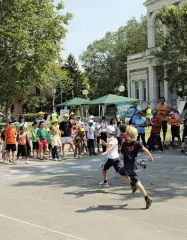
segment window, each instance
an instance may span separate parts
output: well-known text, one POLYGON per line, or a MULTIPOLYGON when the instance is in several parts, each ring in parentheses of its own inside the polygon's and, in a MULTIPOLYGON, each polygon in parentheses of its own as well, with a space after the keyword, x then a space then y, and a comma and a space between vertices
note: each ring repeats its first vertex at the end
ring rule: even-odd
POLYGON ((135 98, 138 99, 139 99, 139 82, 135 82, 135 98))
POLYGON ((145 101, 146 101, 146 83, 144 80, 142 83, 142 100, 145 101))

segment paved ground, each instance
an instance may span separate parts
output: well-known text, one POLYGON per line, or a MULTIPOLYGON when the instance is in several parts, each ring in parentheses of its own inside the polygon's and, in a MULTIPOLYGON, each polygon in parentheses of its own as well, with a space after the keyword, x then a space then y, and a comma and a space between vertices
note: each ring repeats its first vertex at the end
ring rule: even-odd
POLYGON ((146 170, 140 169, 139 174, 149 193, 155 201, 149 210, 144 210, 145 205, 144 201, 139 194, 132 195, 127 184, 118 177, 112 169, 110 172, 110 188, 100 188, 97 183, 101 180, 100 165, 102 160, 98 157, 85 158, 80 160, 70 159, 60 163, 52 162, 48 161, 42 162, 33 161, 29 166, 22 162, 17 165, 0 165, 0 240, 71 240, 75 239, 80 240, 122 240, 126 239, 131 240, 177 240, 187 240, 187 234, 186 222, 187 218, 187 185, 186 181, 187 171, 187 156, 173 152, 169 152, 162 155, 155 153, 155 165, 149 164, 146 170))

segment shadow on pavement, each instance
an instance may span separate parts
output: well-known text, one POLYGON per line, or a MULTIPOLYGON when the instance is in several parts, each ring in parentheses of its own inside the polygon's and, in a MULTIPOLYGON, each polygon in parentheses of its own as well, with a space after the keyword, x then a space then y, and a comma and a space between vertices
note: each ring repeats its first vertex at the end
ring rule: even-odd
POLYGON ((85 213, 99 211, 105 211, 120 210, 133 210, 137 211, 140 210, 145 210, 145 208, 127 208, 128 204, 124 204, 126 205, 104 205, 92 206, 85 209, 81 209, 74 212, 79 213, 85 213))
MULTIPOLYGON (((23 187, 32 186, 40 187, 53 185, 51 186, 66 189, 68 191, 63 194, 69 195, 76 198, 85 197, 88 195, 103 194, 111 195, 110 198, 114 195, 119 195, 119 199, 123 201, 129 199, 141 196, 138 192, 135 195, 131 194, 129 183, 125 182, 115 175, 113 169, 111 171, 109 175, 110 184, 110 188, 102 188, 98 186, 98 182, 102 179, 100 168, 82 169, 74 169, 67 165, 61 163, 44 167, 35 165, 25 166, 15 166, 9 169, 18 170, 20 174, 29 171, 29 174, 34 176, 32 181, 28 181, 27 178, 20 180, 12 185, 18 187, 19 186, 23 187), (68 189, 72 187, 77 187, 76 190, 68 189)), ((169 155, 165 162, 163 158, 153 165, 149 165, 148 169, 139 171, 138 174, 149 195, 154 198, 154 202, 162 202, 175 197, 187 197, 187 186, 186 182, 187 166, 184 159, 182 163, 177 159, 172 159, 170 163, 169 155)), ((89 164, 88 160, 82 161, 78 164, 89 164)))

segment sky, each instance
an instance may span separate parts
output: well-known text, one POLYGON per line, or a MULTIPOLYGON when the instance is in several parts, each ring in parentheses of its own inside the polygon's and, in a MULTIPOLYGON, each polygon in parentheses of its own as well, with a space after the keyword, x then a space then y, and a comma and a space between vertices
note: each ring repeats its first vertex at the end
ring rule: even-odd
POLYGON ((121 26, 125 25, 126 22, 133 17, 139 19, 142 14, 146 14, 146 9, 143 5, 144 0, 64 0, 65 10, 73 14, 73 19, 68 27, 68 33, 63 46, 64 50, 62 54, 63 59, 67 59, 66 58, 70 52, 75 56, 77 60, 83 51, 86 50, 87 46, 95 40, 99 39, 105 36, 105 33, 109 31, 115 31, 121 26))

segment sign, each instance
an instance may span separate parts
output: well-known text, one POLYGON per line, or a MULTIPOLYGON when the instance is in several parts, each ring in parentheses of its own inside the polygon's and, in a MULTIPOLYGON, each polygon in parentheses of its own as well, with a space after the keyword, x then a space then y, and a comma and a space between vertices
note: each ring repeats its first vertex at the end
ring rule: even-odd
MULTIPOLYGON (((132 114, 127 113, 129 109, 129 108, 133 106, 133 102, 128 102, 126 103, 121 103, 116 105, 119 112, 120 117, 124 117, 131 118, 132 114)), ((141 110, 140 104, 138 103, 137 105, 139 110, 141 110)))

